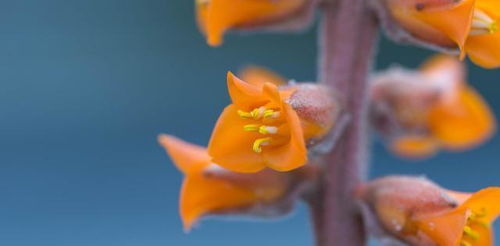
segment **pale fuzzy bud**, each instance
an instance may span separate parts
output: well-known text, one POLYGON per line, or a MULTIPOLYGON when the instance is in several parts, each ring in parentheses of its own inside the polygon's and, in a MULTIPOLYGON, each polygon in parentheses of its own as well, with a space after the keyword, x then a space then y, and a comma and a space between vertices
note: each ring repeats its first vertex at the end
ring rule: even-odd
POLYGON ((370 113, 372 124, 382 135, 392 137, 402 134, 415 133, 426 131, 427 125, 426 118, 430 109, 439 99, 442 94, 442 90, 434 84, 427 82, 429 79, 417 72, 396 67, 385 72, 375 75, 372 79, 372 85, 370 89, 371 108, 370 113))
POLYGON ((329 88, 323 85, 312 83, 298 83, 287 87, 295 89, 294 93, 290 97, 287 101, 297 113, 303 126, 305 138, 309 140, 310 143, 323 138, 332 128, 336 123, 342 110, 341 104, 337 95, 329 88))
POLYGON ((421 234, 413 226, 411 222, 413 219, 425 216, 429 216, 453 209, 458 206, 458 202, 447 194, 445 190, 434 183, 423 177, 394 176, 390 176, 375 180, 359 188, 357 194, 360 199, 363 206, 363 211, 367 221, 371 222, 369 230, 375 236, 387 239, 391 238, 397 241, 403 241, 411 243, 411 245, 434 245, 426 236, 421 234))

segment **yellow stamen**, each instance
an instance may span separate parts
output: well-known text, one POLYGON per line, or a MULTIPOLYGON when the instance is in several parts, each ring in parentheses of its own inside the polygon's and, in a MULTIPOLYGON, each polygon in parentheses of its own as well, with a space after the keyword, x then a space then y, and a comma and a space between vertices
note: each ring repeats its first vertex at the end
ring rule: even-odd
POLYGON ((497 24, 496 20, 492 19, 489 15, 482 11, 478 9, 475 9, 471 28, 470 35, 478 35, 493 34, 500 30, 497 24))
POLYGON ((468 221, 470 224, 474 224, 479 225, 483 227, 488 228, 489 226, 490 225, 486 222, 482 220, 487 214, 485 209, 483 207, 479 212, 475 211, 472 212, 468 219, 468 221))
POLYGON ((260 127, 258 125, 252 124, 247 125, 243 126, 244 131, 253 132, 259 131, 260 127))
POLYGON ((269 144, 271 140, 272 139, 268 137, 266 138, 261 138, 254 141, 253 147, 253 151, 257 153, 261 153, 262 151, 262 146, 265 146, 269 144))
POLYGON ((263 107, 259 107, 261 108, 257 108, 253 110, 252 110, 251 114, 253 118, 253 119, 257 120, 261 118, 263 115, 265 111, 265 108, 263 107))
POLYGON ((239 116, 245 119, 249 119, 253 118, 253 119, 257 120, 261 119, 264 115, 266 111, 265 107, 258 107, 260 108, 256 108, 249 112, 241 111, 243 110, 238 110, 237 112, 239 116))
POLYGON ((475 231, 469 226, 465 226, 463 232, 464 230, 464 235, 465 235, 473 239, 474 240, 475 240, 479 239, 480 235, 477 231, 475 231))
POLYGON ((264 111, 264 118, 268 119, 269 118, 278 118, 280 116, 280 112, 275 112, 274 110, 270 109, 264 111))
POLYGON ((273 126, 267 126, 263 125, 261 126, 254 124, 250 124, 243 126, 244 131, 253 132, 258 132, 262 134, 275 134, 278 132, 278 128, 273 126))
POLYGON ((260 108, 256 108, 249 112, 238 110, 237 112, 239 116, 245 119, 251 119, 258 120, 262 118, 269 119, 275 119, 280 117, 280 112, 272 109, 267 109, 264 107, 258 107, 260 108))
POLYGON ((264 134, 276 134, 278 132, 278 128, 276 127, 270 126, 266 126, 264 125, 259 128, 259 133, 264 134))
POLYGON ((241 110, 238 110, 237 112, 240 117, 245 119, 249 119, 253 117, 252 114, 241 110))

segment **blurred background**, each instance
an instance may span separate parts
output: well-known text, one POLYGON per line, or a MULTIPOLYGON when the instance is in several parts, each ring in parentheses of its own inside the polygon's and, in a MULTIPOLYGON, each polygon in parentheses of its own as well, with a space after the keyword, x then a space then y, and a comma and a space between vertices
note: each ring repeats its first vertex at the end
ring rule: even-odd
MULTIPOLYGON (((216 49, 209 48, 195 26, 192 0, 19 0, 1 2, 0 8, 0 245, 18 246, 41 245, 61 246, 70 245, 116 246, 213 245, 285 245, 294 246, 313 245, 306 208, 301 204, 292 216, 266 223, 220 219, 207 220, 187 235, 183 233, 178 213, 177 197, 182 177, 156 142, 157 133, 169 133, 198 144, 206 144, 217 115, 229 101, 225 85, 225 73, 229 70, 236 70, 247 64, 261 64, 299 81, 314 80, 316 68, 316 29, 312 28, 304 33, 283 35, 227 36, 225 45, 216 49)), ((406 174, 424 174, 450 189, 474 191, 483 187, 500 184, 500 138, 496 138, 479 148, 462 154, 442 154, 424 162, 409 162, 392 157, 377 140, 373 146, 371 177, 395 173, 406 174)), ((377 69, 383 69, 396 62, 413 68, 431 53, 417 48, 403 47, 383 41, 377 57, 377 69)), ((500 116, 500 71, 488 71, 470 65, 470 82, 480 91, 500 116)), ((497 222, 496 227, 499 236, 500 228, 497 222)))

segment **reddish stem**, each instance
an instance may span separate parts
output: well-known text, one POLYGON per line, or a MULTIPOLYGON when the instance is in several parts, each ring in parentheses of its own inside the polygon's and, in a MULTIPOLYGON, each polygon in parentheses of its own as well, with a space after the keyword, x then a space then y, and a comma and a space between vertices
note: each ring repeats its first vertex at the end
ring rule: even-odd
POLYGON ((365 244, 366 239, 361 218, 355 202, 352 197, 354 188, 365 179, 367 164, 367 78, 371 67, 378 34, 378 24, 373 15, 368 8, 366 0, 335 0, 325 2, 322 9, 322 21, 320 31, 320 81, 332 87, 343 97, 345 104, 345 112, 351 116, 351 122, 333 150, 322 158, 325 169, 318 186, 318 191, 310 203, 316 238, 316 246, 360 246, 365 244))

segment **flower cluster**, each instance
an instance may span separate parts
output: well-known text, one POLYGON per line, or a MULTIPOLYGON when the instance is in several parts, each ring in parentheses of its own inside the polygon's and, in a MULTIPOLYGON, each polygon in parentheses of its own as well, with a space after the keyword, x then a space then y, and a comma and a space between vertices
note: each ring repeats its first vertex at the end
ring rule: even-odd
MULTIPOLYGON (((345 98, 323 84, 290 82, 278 75, 261 67, 250 67, 240 73, 240 78, 229 72, 227 76, 227 85, 231 103, 223 110, 216 123, 207 147, 197 146, 168 135, 160 135, 159 141, 180 171, 185 175, 180 197, 180 213, 187 231, 203 216, 240 214, 266 217, 287 214, 300 197, 314 204, 315 192, 325 193, 321 186, 334 184, 325 173, 333 170, 324 165, 345 165, 351 163, 325 163, 324 153, 311 150, 318 145, 327 147, 337 135, 343 135, 340 119, 351 118, 348 111, 357 98, 345 98)), ((489 139, 496 129, 496 121, 487 103, 467 82, 464 64, 458 59, 467 56, 475 63, 486 68, 500 68, 500 0, 370 0, 371 11, 376 12, 388 36, 397 41, 404 41, 460 56, 438 55, 427 61, 417 70, 395 67, 372 76, 368 95, 370 124, 387 142, 390 149, 397 155, 414 158, 428 157, 440 150, 458 151, 473 148, 489 139)), ((359 185, 353 195, 361 207, 367 230, 389 244, 394 242, 417 246, 493 246, 492 224, 500 212, 500 187, 490 187, 471 194, 447 190, 424 178, 399 176, 389 176, 359 185)), ((211 46, 221 45, 225 32, 231 30, 299 30, 312 22, 316 8, 332 3, 318 0, 196 0, 196 13, 199 26, 211 46)), ((344 143, 342 150, 357 144, 352 140, 362 133, 355 133, 353 138, 344 143)), ((361 125, 364 115, 353 115, 355 126, 361 125)))

